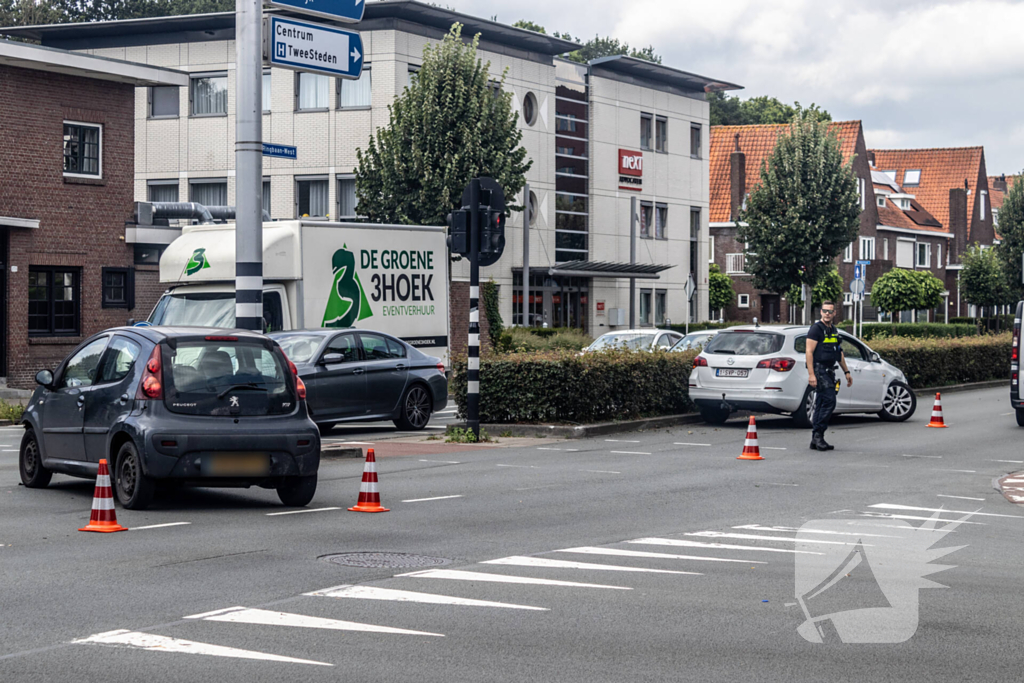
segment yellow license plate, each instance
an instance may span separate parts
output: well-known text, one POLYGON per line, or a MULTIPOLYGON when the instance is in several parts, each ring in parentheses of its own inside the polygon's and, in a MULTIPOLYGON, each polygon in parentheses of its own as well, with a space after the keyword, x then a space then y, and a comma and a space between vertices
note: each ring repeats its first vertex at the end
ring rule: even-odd
POLYGON ((207 474, 221 476, 236 476, 265 475, 269 473, 270 465, 269 453, 252 453, 240 452, 238 453, 218 453, 208 456, 208 465, 206 469, 207 474))

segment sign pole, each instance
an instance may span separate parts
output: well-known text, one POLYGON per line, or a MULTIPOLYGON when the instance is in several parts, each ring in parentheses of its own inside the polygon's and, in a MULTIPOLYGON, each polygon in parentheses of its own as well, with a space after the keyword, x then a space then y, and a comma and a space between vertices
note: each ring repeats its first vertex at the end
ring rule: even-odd
MULTIPOLYGON (((637 198, 633 195, 630 200, 630 264, 634 264, 636 260, 636 233, 637 211, 637 198)), ((636 299, 636 293, 635 289, 636 281, 632 276, 629 280, 629 295, 630 299, 629 310, 629 325, 630 329, 636 329, 635 311, 636 299)))
POLYGON ((479 261, 480 239, 480 180, 474 177, 470 184, 470 279, 467 378, 467 426, 478 439, 480 435, 479 400, 479 261))
POLYGON ((530 190, 529 182, 524 185, 524 207, 523 217, 524 221, 523 234, 523 269, 522 322, 524 326, 531 327, 530 314, 530 224, 531 221, 530 190))
POLYGON ((236 221, 235 238, 236 260, 235 273, 236 299, 235 324, 238 328, 263 332, 262 292, 263 288, 262 185, 262 0, 236 0, 236 83, 235 110, 236 221))

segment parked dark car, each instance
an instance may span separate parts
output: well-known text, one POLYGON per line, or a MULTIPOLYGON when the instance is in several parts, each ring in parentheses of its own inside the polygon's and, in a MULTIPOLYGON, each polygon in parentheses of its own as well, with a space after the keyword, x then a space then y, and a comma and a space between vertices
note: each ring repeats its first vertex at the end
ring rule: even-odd
POLYGON ((23 416, 25 431, 20 450, 20 473, 24 485, 34 488, 46 487, 54 472, 89 478, 96 477, 100 458, 111 463, 111 485, 118 500, 125 508, 140 509, 150 504, 156 484, 171 481, 195 486, 275 488, 284 505, 305 506, 315 494, 321 444, 317 427, 308 417, 303 382, 277 343, 265 336, 239 330, 213 330, 204 328, 128 327, 107 330, 86 340, 53 371, 41 369, 36 377, 38 385, 23 416))
POLYGON ((443 364, 438 358, 429 356, 403 341, 383 333, 367 330, 327 328, 281 332, 271 334, 298 368, 299 377, 305 382, 312 419, 323 428, 345 421, 391 420, 401 430, 420 430, 426 427, 432 412, 443 409, 447 402, 448 389, 443 364))

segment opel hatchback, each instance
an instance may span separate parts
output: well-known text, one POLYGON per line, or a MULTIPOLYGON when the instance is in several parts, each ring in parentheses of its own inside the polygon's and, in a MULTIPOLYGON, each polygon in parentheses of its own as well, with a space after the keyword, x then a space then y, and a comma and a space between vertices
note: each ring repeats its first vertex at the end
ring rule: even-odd
POLYGON ((310 502, 316 490, 320 451, 319 432, 307 413, 304 386, 296 370, 276 342, 264 336, 239 330, 221 331, 202 328, 135 327, 106 330, 85 341, 54 370, 40 370, 35 378, 38 384, 23 417, 25 431, 20 450, 20 473, 24 485, 34 488, 46 487, 54 472, 94 479, 101 458, 110 461, 113 493, 124 507, 137 510, 150 504, 157 483, 175 482, 197 486, 275 488, 284 505, 303 506, 310 502))

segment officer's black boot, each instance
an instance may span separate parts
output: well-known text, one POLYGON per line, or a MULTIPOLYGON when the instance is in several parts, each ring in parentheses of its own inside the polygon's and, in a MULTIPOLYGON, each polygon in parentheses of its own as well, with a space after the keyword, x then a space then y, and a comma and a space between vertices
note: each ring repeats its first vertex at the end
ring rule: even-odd
POLYGON ((834 450, 834 446, 827 443, 824 439, 824 434, 823 432, 819 434, 820 441, 819 444, 819 450, 828 450, 826 451, 834 450))
POLYGON ((824 442, 823 435, 819 432, 813 432, 810 444, 810 449, 815 450, 824 451, 829 450, 830 446, 824 442))

